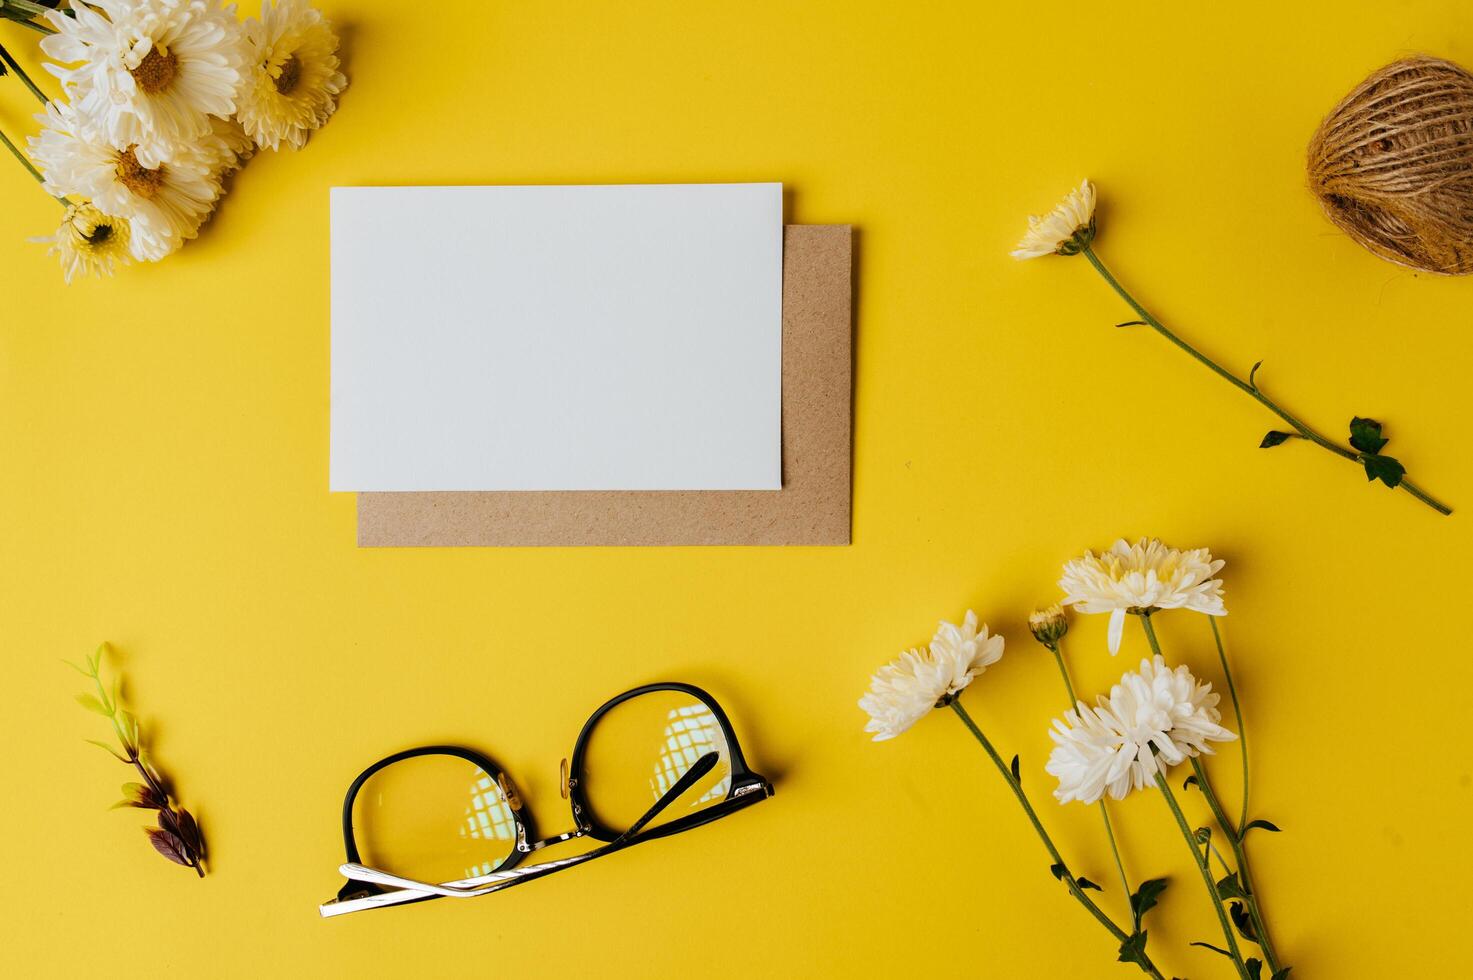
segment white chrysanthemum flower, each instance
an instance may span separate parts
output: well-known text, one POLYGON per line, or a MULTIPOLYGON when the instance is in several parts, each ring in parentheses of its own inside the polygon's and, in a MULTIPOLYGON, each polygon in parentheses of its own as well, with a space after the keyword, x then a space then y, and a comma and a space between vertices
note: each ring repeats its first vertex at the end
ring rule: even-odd
POLYGON ((300 149, 310 132, 322 127, 335 111, 337 96, 348 83, 339 69, 338 40, 325 18, 303 0, 268 1, 263 4, 261 18, 245 22, 248 52, 247 79, 242 91, 239 114, 246 131, 260 146, 277 149, 282 142, 300 149))
POLYGON ((240 123, 234 119, 228 120, 211 117, 211 131, 199 140, 198 147, 209 161, 211 175, 217 184, 223 181, 224 177, 237 170, 254 154, 255 144, 245 132, 240 123))
POLYGON ((90 4, 73 4, 67 12, 51 11, 44 16, 57 33, 40 41, 44 52, 64 65, 46 65, 60 80, 81 114, 116 148, 132 148, 140 164, 150 169, 173 157, 176 146, 193 142, 210 131, 210 116, 228 117, 234 114, 242 76, 244 45, 233 7, 222 9, 217 0, 90 0, 90 4))
POLYGON ((69 205, 55 235, 31 239, 36 242, 49 244, 48 254, 59 255, 65 280, 69 284, 79 275, 112 275, 115 266, 127 264, 130 259, 130 227, 126 219, 106 215, 92 204, 84 203, 69 205))
POLYGON ((907 730, 934 708, 946 704, 1003 655, 1004 639, 1000 636, 991 636, 985 624, 979 628, 976 615, 969 610, 960 626, 942 620, 927 650, 911 649, 877 671, 872 677, 870 689, 859 702, 859 706, 871 716, 865 727, 866 732, 874 733, 874 741, 890 739, 907 730))
POLYGON ((1106 792, 1117 801, 1133 790, 1154 784, 1155 774, 1199 754, 1212 754, 1209 742, 1235 740, 1237 735, 1218 724, 1221 714, 1216 708, 1219 698, 1208 685, 1197 680, 1186 666, 1168 669, 1160 655, 1150 661, 1142 660, 1139 672, 1128 672, 1093 709, 1081 702, 1054 723, 1049 735, 1056 744, 1044 769, 1060 781, 1054 794, 1061 804, 1076 800, 1086 803, 1097 802, 1106 792))
POLYGON ((52 195, 89 198, 104 213, 126 218, 130 225, 130 250, 136 259, 156 261, 195 236, 218 196, 218 185, 211 175, 211 156, 194 146, 177 146, 170 162, 153 168, 144 167, 132 148, 118 150, 80 122, 74 108, 65 103, 49 103, 46 114, 38 118, 46 124, 39 135, 29 138, 30 155, 45 178, 44 186, 52 195))
POLYGON ((1221 581, 1214 577, 1225 563, 1212 557, 1207 548, 1183 552, 1169 547, 1156 539, 1142 539, 1132 546, 1118 539, 1111 549, 1098 557, 1091 552, 1065 564, 1059 584, 1066 594, 1063 603, 1085 613, 1111 613, 1108 645, 1112 654, 1119 653, 1126 613, 1183 607, 1217 617, 1226 615, 1221 581))
POLYGON ((1092 241, 1095 233, 1094 213, 1096 204, 1096 190, 1087 178, 1046 216, 1028 216, 1029 227, 1017 246, 1010 254, 1016 259, 1029 259, 1053 254, 1068 255, 1077 254, 1092 241))

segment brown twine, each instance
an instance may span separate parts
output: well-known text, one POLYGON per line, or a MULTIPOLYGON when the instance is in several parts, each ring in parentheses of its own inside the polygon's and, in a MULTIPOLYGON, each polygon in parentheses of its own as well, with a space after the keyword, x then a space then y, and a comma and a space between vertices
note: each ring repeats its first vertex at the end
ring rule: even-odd
POLYGON ((1394 262, 1437 273, 1455 275, 1473 273, 1473 74, 1450 62, 1424 55, 1395 62, 1372 74, 1333 109, 1315 133, 1308 150, 1308 181, 1331 221, 1372 252, 1394 262))

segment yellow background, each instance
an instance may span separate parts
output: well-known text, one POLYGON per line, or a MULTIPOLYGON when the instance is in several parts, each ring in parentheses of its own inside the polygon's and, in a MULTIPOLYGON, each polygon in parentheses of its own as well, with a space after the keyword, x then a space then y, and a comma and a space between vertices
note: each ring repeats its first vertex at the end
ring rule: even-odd
MULTIPOLYGON (((1022 627, 1031 606, 1054 598, 1060 563, 1119 535, 1155 535, 1227 558, 1228 639, 1250 718, 1256 812, 1287 831, 1250 838, 1270 920, 1296 978, 1465 976, 1470 789, 1469 658, 1462 635, 1473 512, 1471 281, 1423 276, 1373 258, 1327 224, 1303 184, 1303 149, 1320 116, 1370 69, 1415 50, 1473 63, 1473 29, 1460 2, 1257 4, 1204 12, 1161 5, 601 2, 330 3, 352 79, 337 116, 302 152, 264 153, 248 164, 203 237, 163 263, 64 288, 56 264, 25 236, 49 232, 60 212, 10 161, 0 186, 0 603, 5 859, 0 970, 11 976, 1128 977, 1105 933, 1066 897, 1002 783, 954 717, 937 714, 894 743, 870 745, 856 703, 873 668, 970 606, 1008 638, 1008 653, 965 697, 1005 754, 1022 753, 1025 784, 1080 871, 1106 884, 1105 907, 1121 915, 1095 813, 1048 798, 1046 722, 1063 704, 1055 669, 1022 627), (790 189, 790 222, 852 222, 859 229, 853 547, 823 549, 356 550, 353 497, 328 494, 327 188, 335 184, 782 180, 790 189), (719 823, 501 896, 320 920, 315 907, 340 887, 339 799, 359 768, 393 750, 444 739, 491 751, 515 774, 549 832, 564 829, 556 772, 585 716, 609 694, 663 677, 701 683, 721 698, 776 798, 719 823), (1411 475, 1464 510, 1447 520, 1305 444, 1255 449, 1274 419, 1148 332, 1113 329, 1128 313, 1081 260, 1011 261, 1025 213, 1048 208, 1084 175, 1101 187, 1099 252, 1165 320, 1241 371, 1262 357, 1264 385, 1335 435, 1354 412, 1381 417, 1411 475), (212 874, 201 882, 150 852, 135 812, 106 812, 125 771, 82 740, 106 729, 70 701, 80 681, 59 662, 114 642, 133 703, 212 844, 212 874)), ((1180 976, 1227 976, 1218 959, 1185 943, 1221 938, 1160 799, 1143 793, 1116 808, 1133 876, 1170 874, 1174 884, 1148 926, 1159 964, 1180 976)), ((1100 691, 1145 650, 1138 628, 1114 661, 1095 617, 1066 641, 1084 691, 1100 691)), ((1215 680, 1209 633, 1199 616, 1161 616, 1168 651, 1215 680)), ((31 131, 25 91, 0 79, 0 126, 31 131)), ((0 24, 0 39, 36 64, 33 34, 0 24)), ((1224 795, 1237 802, 1236 757, 1213 763, 1224 795)))

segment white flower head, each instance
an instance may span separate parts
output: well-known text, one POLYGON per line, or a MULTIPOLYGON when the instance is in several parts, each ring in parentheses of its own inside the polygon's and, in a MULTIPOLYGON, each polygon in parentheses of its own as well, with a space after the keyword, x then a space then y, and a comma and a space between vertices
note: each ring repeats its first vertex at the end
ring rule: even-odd
POLYGON ((221 9, 218 0, 92 0, 72 5, 66 13, 51 11, 44 16, 57 33, 40 41, 43 52, 63 65, 46 65, 60 80, 82 116, 116 149, 132 149, 142 166, 152 169, 172 157, 177 146, 191 143, 210 131, 210 116, 229 117, 234 113, 242 76, 244 41, 233 7, 221 9))
POLYGON ((1209 742, 1234 740, 1238 736, 1220 725, 1219 696, 1211 691, 1211 685, 1199 682, 1185 665, 1169 670, 1160 655, 1150 661, 1142 660, 1138 672, 1128 672, 1094 708, 1081 702, 1054 723, 1049 735, 1056 744, 1044 769, 1060 782, 1054 794, 1061 804, 1076 800, 1091 804, 1107 793, 1119 800, 1135 789, 1154 784, 1156 774, 1191 757, 1212 753, 1209 742))
POLYGON ((130 226, 126 219, 107 215, 91 204, 85 203, 69 205, 55 235, 31 239, 36 242, 49 244, 48 254, 59 255, 66 281, 69 285, 78 275, 112 275, 115 266, 127 264, 130 259, 130 226))
POLYGON ((237 120, 211 117, 211 131, 199 140, 198 148, 206 157, 210 165, 210 172, 217 185, 227 176, 240 168, 255 152, 255 144, 237 120))
POLYGON ((39 118, 45 125, 39 134, 28 140, 30 155, 45 178, 44 186, 52 195, 87 198, 105 214, 126 218, 130 226, 129 245, 133 257, 154 262, 179 247, 185 239, 193 238, 213 207, 220 186, 211 175, 212 158, 197 146, 177 146, 169 162, 146 168, 133 149, 117 149, 82 121, 71 104, 52 102, 39 118))
POLYGON ((282 142, 300 149, 309 133, 323 126, 335 111, 337 98, 348 82, 339 69, 338 40, 325 18, 304 0, 268 0, 263 5, 260 20, 250 19, 245 24, 248 52, 247 79, 241 95, 240 119, 250 137, 261 146, 277 149, 282 142))
POLYGON ((934 708, 946 704, 1003 655, 1004 638, 991 635, 985 625, 979 627, 976 615, 969 610, 960 626, 943 620, 926 650, 911 649, 877 671, 872 677, 870 689, 859 701, 859 707, 871 716, 865 728, 878 741, 893 738, 907 730, 934 708))
POLYGON ((1086 178, 1077 189, 1070 192, 1066 198, 1048 214, 1041 216, 1028 216, 1029 227, 1011 254, 1016 260, 1029 259, 1053 254, 1066 255, 1077 254, 1090 244, 1095 234, 1095 220, 1096 192, 1093 184, 1086 178))
POLYGON ((1161 609, 1185 608, 1215 616, 1226 615, 1221 581, 1214 577, 1225 563, 1214 558, 1206 548, 1184 552, 1167 546, 1158 540, 1141 538, 1134 546, 1121 539, 1099 557, 1092 552, 1065 564, 1059 584, 1065 593, 1062 603, 1084 613, 1110 613, 1109 648, 1112 655, 1119 652, 1126 612, 1143 612, 1161 609))

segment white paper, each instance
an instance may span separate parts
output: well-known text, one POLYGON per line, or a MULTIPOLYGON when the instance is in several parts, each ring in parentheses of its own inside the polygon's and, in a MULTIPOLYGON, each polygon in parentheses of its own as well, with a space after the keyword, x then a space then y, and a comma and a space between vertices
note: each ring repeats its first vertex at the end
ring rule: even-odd
POLYGON ((338 187, 331 190, 331 422, 330 489, 335 491, 780 489, 781 482, 781 326, 782 196, 780 183, 697 185, 466 187, 338 187))

